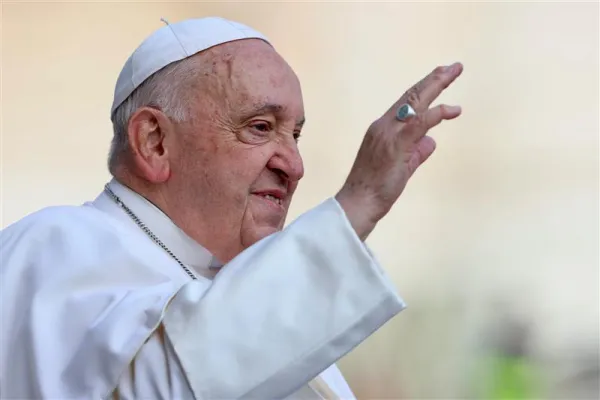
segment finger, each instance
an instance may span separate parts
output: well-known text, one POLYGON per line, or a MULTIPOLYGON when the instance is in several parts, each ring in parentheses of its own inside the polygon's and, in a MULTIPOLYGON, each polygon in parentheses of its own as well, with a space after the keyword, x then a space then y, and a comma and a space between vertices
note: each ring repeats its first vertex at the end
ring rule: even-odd
POLYGON ((443 104, 432 108, 423 113, 417 115, 405 123, 400 130, 402 137, 411 141, 415 141, 424 136, 432 128, 438 125, 444 120, 450 120, 459 116, 462 111, 460 106, 451 106, 443 104))
POLYGON ((422 165, 431 155, 434 151, 436 147, 436 143, 433 138, 428 136, 424 136, 417 142, 415 146, 415 150, 412 154, 409 160, 408 165, 409 174, 412 175, 420 165, 422 165))
POLYGON ((451 120, 457 118, 462 112, 461 106, 453 106, 442 104, 428 110, 421 115, 421 119, 420 123, 428 130, 438 125, 444 120, 451 120))
POLYGON ((438 67, 406 92, 400 99, 394 107, 395 109, 405 103, 409 104, 418 112, 422 112, 428 109, 432 102, 462 73, 463 67, 459 62, 448 66, 438 67))
POLYGON ((422 104, 418 105, 424 110, 427 110, 442 92, 460 76, 463 70, 463 66, 459 63, 456 63, 442 69, 436 68, 427 78, 423 84, 422 89, 421 96, 420 96, 422 104))

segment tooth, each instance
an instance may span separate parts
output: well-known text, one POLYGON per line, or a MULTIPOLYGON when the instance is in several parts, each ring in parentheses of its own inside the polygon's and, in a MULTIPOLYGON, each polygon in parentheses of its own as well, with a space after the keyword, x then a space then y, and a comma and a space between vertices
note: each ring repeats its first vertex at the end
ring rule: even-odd
POLYGON ((272 195, 266 194, 268 195, 264 195, 265 198, 276 203, 280 205, 282 204, 282 200, 272 195))

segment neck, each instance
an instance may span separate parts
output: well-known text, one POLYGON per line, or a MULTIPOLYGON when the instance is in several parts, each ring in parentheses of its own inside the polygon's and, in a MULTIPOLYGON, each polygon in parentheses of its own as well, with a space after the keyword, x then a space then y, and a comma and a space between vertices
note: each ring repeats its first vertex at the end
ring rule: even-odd
POLYGON ((132 177, 130 174, 124 173, 119 174, 115 174, 114 179, 124 186, 125 186, 147 200, 160 210, 172 220, 173 219, 166 207, 168 203, 162 199, 162 191, 159 185, 154 185, 146 181, 132 177))
POLYGON ((114 177, 118 182, 146 199, 162 212, 180 229, 198 244, 205 248, 219 260, 224 264, 228 262, 244 250, 239 242, 226 235, 227 230, 224 230, 222 226, 211 226, 204 221, 196 214, 191 212, 184 207, 174 207, 165 185, 161 185, 153 184, 131 176, 130 174, 123 174, 114 177))

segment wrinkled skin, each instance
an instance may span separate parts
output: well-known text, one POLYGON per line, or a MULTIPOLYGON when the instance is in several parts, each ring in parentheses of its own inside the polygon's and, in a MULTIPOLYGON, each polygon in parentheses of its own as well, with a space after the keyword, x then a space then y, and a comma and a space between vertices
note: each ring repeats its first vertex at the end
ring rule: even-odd
MULTIPOLYGON (((192 80, 188 94, 192 118, 184 123, 175 124, 162 112, 153 108, 141 108, 130 119, 128 132, 132 150, 127 175, 120 178, 156 205, 190 236, 225 263, 259 240, 282 229, 292 197, 303 174, 303 166, 296 141, 304 122, 304 110, 300 85, 293 71, 271 46, 259 40, 243 40, 217 46, 194 57, 198 62, 197 77, 192 80)), ((430 108, 432 103, 463 71, 462 65, 457 63, 450 66, 438 67, 402 95, 397 102, 369 127, 347 179, 336 198, 360 239, 365 239, 398 199, 412 175, 435 151, 435 141, 426 133, 443 121, 457 118, 462 108, 443 104, 430 108), (396 120, 396 109, 408 102, 417 112, 416 116, 403 121, 396 120)))
POLYGON ((438 67, 402 95, 382 116, 372 123, 366 133, 346 182, 336 196, 358 236, 364 241, 379 222, 389 211, 402 193, 408 182, 415 172, 433 153, 436 147, 434 139, 427 135, 430 129, 438 125, 443 121, 457 118, 462 112, 461 107, 442 104, 429 108, 434 100, 463 73, 463 64, 456 63, 451 65, 438 67), (396 117, 397 109, 406 103, 410 104, 416 112, 416 116, 400 121, 396 117))
POLYGON ((304 172, 297 142, 305 118, 301 88, 298 79, 290 67, 274 50, 271 46, 260 40, 249 39, 220 45, 194 56, 198 64, 198 73, 189 90, 191 118, 183 123, 175 124, 158 110, 147 108, 138 110, 130 120, 129 132, 133 150, 132 164, 136 176, 142 177, 129 185, 142 193, 172 219, 181 229, 225 263, 259 240, 283 228, 292 197, 304 172))

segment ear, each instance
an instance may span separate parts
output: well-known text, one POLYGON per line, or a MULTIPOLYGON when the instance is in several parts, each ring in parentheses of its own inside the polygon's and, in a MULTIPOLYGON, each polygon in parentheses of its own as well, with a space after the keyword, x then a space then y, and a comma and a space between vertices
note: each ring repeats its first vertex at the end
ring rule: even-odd
POLYGON ((171 134, 174 128, 172 123, 169 119, 162 111, 149 107, 142 107, 135 112, 131 117, 128 124, 128 137, 132 152, 132 161, 136 171, 143 178, 152 183, 163 183, 168 179, 171 174, 168 149, 166 145, 166 137, 171 134))

